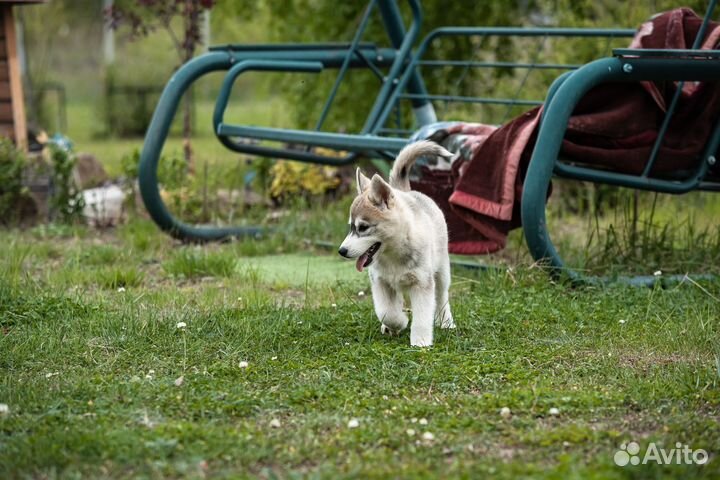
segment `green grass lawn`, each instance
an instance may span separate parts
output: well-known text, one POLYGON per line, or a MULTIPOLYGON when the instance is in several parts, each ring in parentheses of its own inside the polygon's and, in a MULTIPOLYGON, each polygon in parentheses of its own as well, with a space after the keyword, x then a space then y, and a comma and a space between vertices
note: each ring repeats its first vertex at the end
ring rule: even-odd
POLYGON ((407 332, 396 338, 382 337, 374 315, 368 281, 348 263, 304 244, 302 232, 258 242, 245 241, 203 246, 179 245, 146 221, 137 219, 113 231, 99 232, 82 227, 43 226, 26 231, 0 231, 0 400, 9 410, 0 416, 0 478, 259 478, 484 478, 719 478, 720 466, 720 282, 684 283, 663 290, 614 286, 575 289, 551 282, 541 270, 521 263, 512 270, 481 272, 455 269, 451 297, 458 330, 437 332, 433 349, 411 349, 407 332), (651 442, 668 451, 679 442, 711 454, 708 465, 614 465, 613 458, 621 443, 637 441, 643 453, 651 442))

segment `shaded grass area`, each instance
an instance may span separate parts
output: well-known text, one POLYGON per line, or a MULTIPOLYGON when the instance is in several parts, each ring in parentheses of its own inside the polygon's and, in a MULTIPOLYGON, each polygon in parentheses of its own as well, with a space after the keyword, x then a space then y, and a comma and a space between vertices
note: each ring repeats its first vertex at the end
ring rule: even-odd
MULTIPOLYGON (((658 271, 668 274, 707 273, 720 274, 720 228, 716 220, 720 214, 720 195, 704 192, 694 192, 680 196, 641 192, 611 187, 585 184, 588 192, 601 187, 615 196, 614 202, 603 201, 588 210, 568 211, 564 204, 569 200, 561 191, 549 199, 547 209, 549 234, 568 267, 592 275, 651 275, 658 271), (637 193, 637 216, 634 221, 633 197, 637 193)), ((509 244, 516 259, 527 261, 526 252, 521 230, 511 233, 509 244)), ((554 179, 554 184, 561 187, 568 183, 577 186, 579 182, 571 182, 554 179)))
MULTIPOLYGON (((107 138, 100 136, 100 105, 92 102, 71 102, 67 107, 69 120, 68 131, 64 133, 74 142, 76 151, 93 153, 107 170, 110 176, 115 177, 122 174, 122 158, 137 150, 142 150, 144 138, 107 138)), ((218 168, 222 169, 234 166, 241 156, 230 151, 219 142, 213 133, 212 120, 214 101, 198 99, 194 109, 195 115, 192 146, 198 171, 202 171, 204 164, 208 164, 211 172, 218 168)), ((260 98, 233 98, 233 102, 228 112, 228 118, 239 123, 257 125, 284 124, 283 106, 278 97, 260 98)), ((183 139, 177 135, 170 135, 163 151, 165 155, 181 155, 183 150, 183 139)), ((181 114, 177 113, 175 120, 181 119, 181 114)))
POLYGON ((148 222, 135 220, 114 232, 99 233, 80 227, 46 226, 23 232, 1 232, 0 268, 0 400, 11 410, 0 418, 0 477, 242 477, 287 478, 301 476, 324 478, 448 477, 625 478, 716 478, 720 472, 717 457, 720 440, 720 282, 684 283, 666 290, 616 286, 575 289, 549 282, 540 269, 521 264, 510 271, 454 271, 451 299, 459 329, 437 332, 436 346, 426 350, 410 348, 407 331, 395 338, 380 336, 366 277, 355 272, 352 264, 312 249, 298 229, 285 238, 201 246, 181 246, 160 233, 148 222), (612 459, 620 444, 629 440, 671 448, 678 442, 710 452, 710 463, 703 466, 671 465, 616 466, 612 459), (499 415, 501 407, 511 408, 509 419, 499 415))

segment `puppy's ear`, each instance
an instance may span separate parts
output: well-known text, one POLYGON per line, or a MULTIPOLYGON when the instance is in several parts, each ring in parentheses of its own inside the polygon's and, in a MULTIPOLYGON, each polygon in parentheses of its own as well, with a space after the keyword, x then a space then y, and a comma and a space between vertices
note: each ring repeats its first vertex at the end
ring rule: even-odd
POLYGON ((392 187, 376 173, 370 182, 370 199, 373 204, 379 207, 391 208, 394 198, 392 187))
POLYGON ((370 179, 362 173, 359 167, 356 170, 356 182, 357 186, 358 194, 362 194, 370 185, 370 179))

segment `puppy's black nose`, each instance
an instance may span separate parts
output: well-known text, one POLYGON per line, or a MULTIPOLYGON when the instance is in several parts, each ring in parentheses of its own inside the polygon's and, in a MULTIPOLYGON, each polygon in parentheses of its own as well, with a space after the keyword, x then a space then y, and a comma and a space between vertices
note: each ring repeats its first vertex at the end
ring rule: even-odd
POLYGON ((344 247, 340 247, 338 251, 338 253, 342 256, 347 258, 348 249, 344 247))

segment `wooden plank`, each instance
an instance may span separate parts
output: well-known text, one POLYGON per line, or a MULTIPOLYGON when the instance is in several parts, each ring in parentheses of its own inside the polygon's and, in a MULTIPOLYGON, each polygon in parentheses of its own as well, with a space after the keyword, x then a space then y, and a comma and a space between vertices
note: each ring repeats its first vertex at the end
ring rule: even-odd
POLYGON ((7 45, 6 39, 0 39, 0 59, 6 59, 8 58, 7 45))
POLYGON ((17 147, 27 152, 27 126, 25 112, 23 91, 19 61, 17 55, 16 35, 15 28, 14 19, 11 6, 2 6, 4 28, 6 35, 6 40, 9 70, 9 78, 11 91, 15 138, 17 147))
POLYGON ((14 123, 14 113, 13 108, 12 101, 4 101, 0 103, 0 122, 10 122, 14 123))
POLYGON ((1 78, 0 79, 0 100, 7 100, 11 99, 11 92, 10 85, 9 81, 6 81, 1 78))
POLYGON ((9 138, 14 140, 14 127, 12 123, 0 123, 0 137, 3 138, 9 138))
POLYGON ((5 81, 9 79, 9 68, 6 60, 0 60, 0 80, 1 80, 5 81))
MULTIPOLYGON (((5 25, 4 20, 5 10, 4 8, 0 8, 0 39, 3 43, 2 48, 0 53, 2 54, 2 58, 6 58, 6 52, 5 48, 4 39, 6 38, 6 34, 4 26, 5 25)), ((2 4, 1 0, 0 1, 2 4)))

